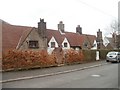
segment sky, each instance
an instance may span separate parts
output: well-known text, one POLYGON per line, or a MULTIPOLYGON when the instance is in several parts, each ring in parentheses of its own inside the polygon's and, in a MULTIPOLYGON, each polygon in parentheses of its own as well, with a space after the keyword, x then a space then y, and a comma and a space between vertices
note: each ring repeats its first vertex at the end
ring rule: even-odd
POLYGON ((1 19, 11 24, 15 25, 28 26, 37 27, 37 24, 40 20, 40 18, 44 19, 44 20, 47 24, 47 28, 49 29, 53 29, 57 30, 57 24, 58 24, 60 20, 61 22, 62 20, 65 25, 65 31, 72 32, 76 32, 76 28, 78 24, 79 25, 83 28, 82 29, 83 34, 87 34, 96 35, 96 34, 99 28, 102 31, 104 36, 110 35, 110 32, 105 28, 108 28, 111 22, 118 19, 118 1, 120 0, 0 0, 0 19, 1 19))

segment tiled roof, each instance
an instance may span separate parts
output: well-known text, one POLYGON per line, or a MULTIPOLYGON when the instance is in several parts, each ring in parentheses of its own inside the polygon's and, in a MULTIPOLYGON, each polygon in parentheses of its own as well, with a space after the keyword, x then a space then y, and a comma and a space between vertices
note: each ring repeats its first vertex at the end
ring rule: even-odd
POLYGON ((28 36, 32 30, 35 30, 34 26, 33 28, 26 30, 22 33, 22 36, 21 36, 17 47, 15 48, 19 49, 20 47, 28 36))
POLYGON ((4 23, 3 21, 2 26, 2 47, 3 51, 6 50, 12 49, 16 49, 17 46, 21 37, 23 35, 23 31, 24 32, 28 30, 31 30, 31 27, 21 26, 11 25, 7 23, 4 23))
POLYGON ((61 35, 59 31, 50 29, 47 29, 47 35, 48 43, 52 37, 53 36, 56 40, 59 45, 62 43, 65 37, 64 35, 61 35))
MULTIPOLYGON (((9 23, 3 22, 2 27, 2 43, 3 47, 2 45, 3 50, 16 49, 20 47, 21 44, 22 46, 22 44, 31 31, 32 30, 37 30, 33 27, 22 26, 10 25, 9 23)), ((92 46, 93 43, 95 39, 96 41, 96 36, 94 35, 81 34, 81 35, 77 33, 70 32, 66 32, 63 34, 61 34, 58 30, 48 29, 47 30, 47 35, 48 43, 52 37, 53 35, 59 45, 61 45, 64 39, 67 38, 67 39, 70 44, 70 46, 82 46, 85 40, 89 41, 89 44, 90 42, 92 46)))
POLYGON ((96 40, 96 36, 94 35, 81 34, 81 35, 77 33, 70 32, 66 32, 63 34, 62 34, 57 30, 53 30, 49 29, 48 28, 47 33, 48 43, 52 37, 53 35, 54 37, 60 46, 62 42, 63 42, 64 38, 68 38, 67 39, 71 46, 82 46, 85 40, 86 40, 87 42, 88 40, 91 45, 95 42, 93 41, 96 40))

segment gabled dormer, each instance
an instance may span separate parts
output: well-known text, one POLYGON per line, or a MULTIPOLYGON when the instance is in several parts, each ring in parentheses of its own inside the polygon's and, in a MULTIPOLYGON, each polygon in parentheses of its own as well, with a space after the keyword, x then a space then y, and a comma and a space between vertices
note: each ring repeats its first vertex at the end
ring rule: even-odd
POLYGON ((70 49, 70 44, 67 39, 66 37, 65 37, 62 43, 62 48, 65 49, 70 49))

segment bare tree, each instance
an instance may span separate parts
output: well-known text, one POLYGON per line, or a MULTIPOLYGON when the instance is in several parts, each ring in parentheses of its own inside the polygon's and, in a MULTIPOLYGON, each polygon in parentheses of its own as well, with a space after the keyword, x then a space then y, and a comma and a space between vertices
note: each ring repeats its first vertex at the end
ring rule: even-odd
POLYGON ((116 20, 114 20, 113 23, 111 23, 112 34, 115 45, 116 48, 119 49, 120 49, 120 22, 116 20))
POLYGON ((120 48, 120 20, 118 18, 118 32, 116 38, 117 43, 116 41, 116 46, 119 50, 120 48))
POLYGON ((119 24, 118 20, 113 20, 110 24, 106 29, 106 31, 107 33, 112 35, 113 42, 112 43, 114 44, 114 48, 120 48, 120 38, 119 40, 120 36, 120 22, 119 24))
POLYGON ((118 32, 118 21, 117 20, 113 20, 110 25, 110 28, 111 34, 117 34, 118 32))

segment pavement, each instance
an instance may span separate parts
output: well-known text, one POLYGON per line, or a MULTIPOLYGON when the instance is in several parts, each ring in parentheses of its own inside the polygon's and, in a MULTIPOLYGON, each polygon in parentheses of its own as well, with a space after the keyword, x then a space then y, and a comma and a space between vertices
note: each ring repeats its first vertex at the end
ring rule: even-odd
POLYGON ((61 74, 68 73, 81 70, 92 68, 97 67, 102 65, 106 65, 107 63, 106 64, 105 60, 101 60, 103 61, 98 61, 81 64, 71 65, 60 66, 58 67, 45 68, 39 69, 29 70, 19 71, 5 72, 2 73, 2 81, 0 81, 2 83, 15 81, 28 79, 37 78, 48 76, 61 74))

